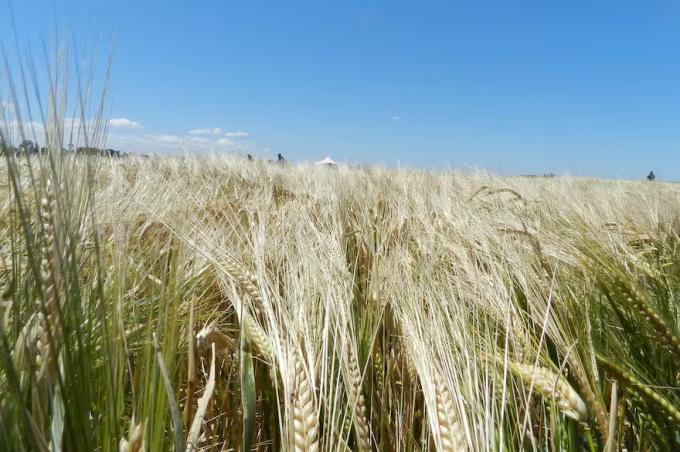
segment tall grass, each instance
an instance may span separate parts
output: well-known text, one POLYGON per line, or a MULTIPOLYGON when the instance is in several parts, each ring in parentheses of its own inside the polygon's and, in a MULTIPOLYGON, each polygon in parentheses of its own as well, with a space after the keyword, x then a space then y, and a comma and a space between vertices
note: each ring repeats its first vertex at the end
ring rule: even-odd
MULTIPOLYGON (((282 166, 227 157, 180 157, 108 159, 68 155, 59 152, 67 135, 63 78, 53 76, 44 122, 49 153, 38 156, 6 155, 0 177, 0 450, 390 450, 678 450, 680 446, 680 395, 679 234, 680 188, 673 185, 568 178, 497 178, 490 175, 369 168, 282 166)), ((78 130, 90 144, 103 141, 103 113, 92 120, 85 106, 94 100, 85 96, 77 102, 82 122, 94 127, 78 130)), ((24 137, 5 123, 0 142, 5 150, 24 137)), ((14 108, 22 110, 15 88, 14 108)))

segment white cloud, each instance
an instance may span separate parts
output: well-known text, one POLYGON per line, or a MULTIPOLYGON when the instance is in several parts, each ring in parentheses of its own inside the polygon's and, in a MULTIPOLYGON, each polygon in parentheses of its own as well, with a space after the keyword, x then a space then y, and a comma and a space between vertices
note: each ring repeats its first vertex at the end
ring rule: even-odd
POLYGON ((223 146, 230 146, 234 145, 234 142, 231 140, 227 138, 221 138, 217 140, 217 144, 223 146))
POLYGON ((401 118, 398 116, 391 116, 390 119, 392 121, 399 121, 401 118))
POLYGON ((248 132, 242 131, 228 131, 224 132, 222 128, 216 127, 204 127, 190 130, 188 134, 193 135, 213 136, 222 135, 228 138, 244 138, 249 136, 248 132))
POLYGON ((107 146, 121 151, 146 154, 165 153, 169 154, 186 152, 240 152, 252 150, 252 143, 242 142, 235 142, 228 138, 207 136, 164 134, 113 133, 108 137, 107 146))
POLYGON ((242 131, 233 131, 231 132, 226 132, 224 135, 225 137, 236 138, 248 137, 250 135, 246 132, 242 131))
MULTIPOLYGON (((162 133, 145 133, 140 123, 124 118, 109 119, 109 127, 105 142, 99 139, 94 142, 83 137, 86 132, 89 138, 107 123, 98 123, 90 118, 84 120, 77 118, 63 118, 63 146, 69 147, 72 140, 74 147, 84 146, 86 141, 91 146, 111 148, 122 151, 140 154, 175 154, 187 152, 205 153, 236 152, 253 152, 254 144, 245 138, 249 134, 239 131, 226 132, 219 128, 207 128, 208 134, 186 133, 182 134, 162 133), (237 140, 233 138, 242 138, 237 140)), ((20 127, 18 121, 10 114, 5 114, 3 119, 0 115, 0 130, 13 143, 21 141, 20 127)), ((25 136, 41 144, 45 138, 43 124, 24 121, 22 125, 25 136)))
POLYGON ((164 134, 160 135, 147 135, 147 138, 153 140, 157 141, 159 143, 163 143, 178 144, 182 142, 182 138, 176 135, 164 134))
POLYGON ((23 121, 20 123, 15 119, 4 120, 0 119, 0 129, 5 137, 12 141, 20 141, 20 137, 23 132, 27 139, 34 140, 40 140, 44 139, 44 128, 42 124, 34 121, 23 121), (36 136, 33 136, 34 131, 36 136))
POLYGON ((190 129, 189 134, 196 135, 218 135, 222 133, 222 129, 221 128, 217 128, 203 127, 205 128, 200 128, 191 130, 190 129))
POLYGON ((109 120, 109 124, 111 127, 122 128, 130 128, 135 129, 141 127, 141 124, 138 122, 130 120, 126 118, 113 118, 109 120))

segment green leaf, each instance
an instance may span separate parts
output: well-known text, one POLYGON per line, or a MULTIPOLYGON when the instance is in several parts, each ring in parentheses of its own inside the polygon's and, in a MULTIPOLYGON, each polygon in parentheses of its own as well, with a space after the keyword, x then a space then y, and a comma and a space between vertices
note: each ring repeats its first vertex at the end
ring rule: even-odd
POLYGON ((242 445, 241 450, 246 451, 250 450, 255 426, 255 398, 256 400, 254 371, 250 335, 246 326, 241 331, 240 356, 241 400, 242 398, 243 428, 242 445))
POLYGON ((160 346, 157 340, 155 332, 152 334, 153 341, 158 365, 166 391, 169 406, 171 411, 171 415, 175 432, 175 451, 184 452, 184 437, 180 414, 168 372, 165 366, 160 346))

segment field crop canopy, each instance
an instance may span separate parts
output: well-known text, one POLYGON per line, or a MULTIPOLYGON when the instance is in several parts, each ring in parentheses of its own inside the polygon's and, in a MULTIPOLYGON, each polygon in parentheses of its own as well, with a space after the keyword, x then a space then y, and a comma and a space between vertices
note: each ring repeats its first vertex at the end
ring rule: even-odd
POLYGON ((63 61, 50 68, 46 94, 35 98, 28 64, 24 76, 3 78, 11 98, 3 107, 0 199, 0 450, 294 450, 299 451, 680 450, 680 319, 678 297, 680 290, 680 186, 656 182, 610 181, 566 177, 516 178, 473 173, 275 164, 232 156, 136 157, 114 158, 65 152, 73 131, 81 146, 104 147, 106 134, 105 90, 90 89, 81 69, 69 90, 63 61), (25 139, 41 143, 44 152, 19 152, 25 139), (41 132, 27 132, 31 123, 41 132))

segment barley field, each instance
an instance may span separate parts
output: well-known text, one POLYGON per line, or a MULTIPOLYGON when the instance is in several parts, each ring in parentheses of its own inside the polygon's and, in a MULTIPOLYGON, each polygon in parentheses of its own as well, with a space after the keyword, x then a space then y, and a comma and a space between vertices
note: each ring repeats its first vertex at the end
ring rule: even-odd
POLYGON ((500 178, 485 173, 269 164, 235 157, 164 157, 115 159, 67 155, 54 151, 38 156, 6 156, 0 170, 0 450, 292 450, 297 451, 680 450, 680 266, 680 185, 571 178, 500 178))

